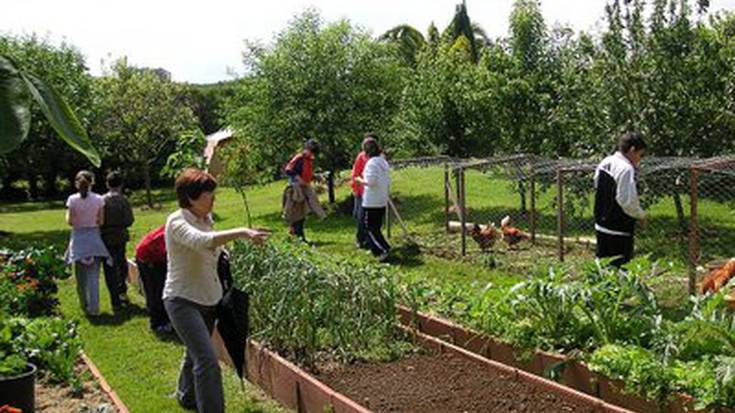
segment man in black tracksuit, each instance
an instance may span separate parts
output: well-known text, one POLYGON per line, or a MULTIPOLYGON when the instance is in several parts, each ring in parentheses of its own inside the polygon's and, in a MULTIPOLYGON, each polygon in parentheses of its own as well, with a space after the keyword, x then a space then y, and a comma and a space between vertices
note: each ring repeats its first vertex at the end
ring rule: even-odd
POLYGON ((628 132, 619 139, 617 152, 603 160, 598 166, 595 173, 595 225, 597 240, 597 258, 617 257, 610 264, 618 267, 630 261, 633 255, 636 220, 645 221, 646 216, 640 204, 636 183, 636 170, 646 149, 646 144, 640 134, 635 132, 628 132))

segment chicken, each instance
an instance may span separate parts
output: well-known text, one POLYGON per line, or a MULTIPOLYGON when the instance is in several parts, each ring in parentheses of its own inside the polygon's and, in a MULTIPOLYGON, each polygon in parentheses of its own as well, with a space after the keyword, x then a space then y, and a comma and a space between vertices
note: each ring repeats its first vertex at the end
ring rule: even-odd
POLYGON ((502 237, 503 241, 507 243, 510 248, 512 248, 516 245, 522 241, 530 240, 530 235, 527 233, 517 228, 511 226, 511 220, 510 216, 507 216, 501 220, 501 225, 502 237))
POLYGON ((700 293, 703 294, 710 292, 714 293, 726 285, 731 278, 735 275, 735 258, 732 258, 722 266, 711 271, 707 274, 700 285, 700 293))
POLYGON ((489 223, 484 229, 479 225, 475 223, 470 233, 470 234, 473 239, 478 245, 482 251, 486 251, 490 249, 494 244, 496 240, 500 237, 500 233, 496 228, 494 223, 489 223))

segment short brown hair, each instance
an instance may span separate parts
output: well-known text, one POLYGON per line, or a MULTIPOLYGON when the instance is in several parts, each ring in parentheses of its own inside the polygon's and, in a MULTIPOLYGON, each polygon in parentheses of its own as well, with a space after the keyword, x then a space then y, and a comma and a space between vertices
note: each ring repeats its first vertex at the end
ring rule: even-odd
POLYGON ((363 145, 363 148, 368 158, 370 158, 378 156, 382 153, 382 150, 376 140, 366 140, 363 145))
POLYGON ((190 200, 195 200, 199 198, 203 192, 213 192, 217 186, 217 182, 215 178, 207 172, 194 168, 187 168, 178 175, 175 182, 175 188, 179 205, 182 208, 189 208, 191 205, 190 200))

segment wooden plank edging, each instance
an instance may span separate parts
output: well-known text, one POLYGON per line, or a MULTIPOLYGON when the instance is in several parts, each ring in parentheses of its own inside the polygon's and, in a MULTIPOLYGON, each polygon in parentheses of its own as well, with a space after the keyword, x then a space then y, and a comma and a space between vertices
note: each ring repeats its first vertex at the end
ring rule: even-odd
POLYGON ((129 411, 123 402, 109 384, 91 359, 83 351, 81 354, 81 358, 100 386, 103 391, 112 402, 119 413, 129 413, 129 411))
MULTIPOLYGON (((268 395, 283 405, 298 412, 313 413, 321 413, 328 411, 335 413, 372 413, 372 411, 359 404, 321 382, 299 367, 266 348, 256 341, 248 340, 246 351, 246 376, 248 381, 258 386, 268 395)), ((213 336, 213 340, 219 359, 232 366, 232 362, 224 348, 221 338, 215 329, 213 336)))

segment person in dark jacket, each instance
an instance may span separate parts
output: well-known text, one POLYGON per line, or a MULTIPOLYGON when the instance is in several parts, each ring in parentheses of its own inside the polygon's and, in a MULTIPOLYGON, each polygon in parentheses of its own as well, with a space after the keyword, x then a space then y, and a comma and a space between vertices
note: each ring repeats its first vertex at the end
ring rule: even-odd
POLYGON ((123 180, 121 173, 114 170, 107 175, 106 182, 109 191, 103 195, 104 204, 104 223, 100 229, 103 241, 111 256, 111 262, 104 264, 105 281, 109 292, 113 309, 118 310, 123 304, 128 302, 126 281, 128 276, 128 266, 125 254, 126 244, 129 240, 128 228, 134 223, 134 217, 132 209, 128 201, 122 192, 123 180))
POLYGON ((636 183, 636 171, 645 152, 647 146, 642 136, 634 131, 625 134, 619 139, 617 151, 612 155, 605 158, 596 169, 594 180, 595 190, 595 204, 594 208, 597 243, 597 258, 604 258, 616 257, 610 264, 618 267, 630 261, 633 255, 636 220, 645 221, 646 215, 640 204, 636 183))

